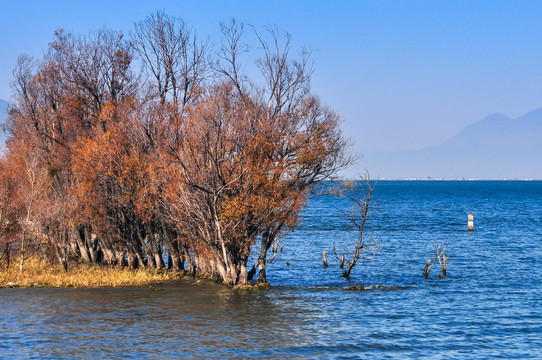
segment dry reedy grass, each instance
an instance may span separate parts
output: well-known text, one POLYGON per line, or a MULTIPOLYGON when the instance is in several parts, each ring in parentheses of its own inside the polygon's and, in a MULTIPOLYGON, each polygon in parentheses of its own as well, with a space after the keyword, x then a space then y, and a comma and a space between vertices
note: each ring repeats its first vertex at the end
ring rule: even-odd
POLYGON ((22 274, 19 270, 18 265, 19 263, 15 258, 8 270, 4 267, 0 268, 0 287, 111 287, 143 285, 171 280, 179 279, 183 277, 183 273, 176 273, 164 270, 156 271, 145 269, 141 269, 133 270, 126 268, 115 266, 107 266, 74 262, 70 262, 68 268, 68 272, 64 271, 61 265, 56 264, 52 265, 48 265, 44 260, 33 258, 26 260, 22 274))

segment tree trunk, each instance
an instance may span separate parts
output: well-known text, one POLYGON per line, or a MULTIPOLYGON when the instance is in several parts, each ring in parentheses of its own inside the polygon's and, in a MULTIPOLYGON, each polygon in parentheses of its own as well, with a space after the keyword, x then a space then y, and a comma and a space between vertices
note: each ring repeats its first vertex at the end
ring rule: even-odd
POLYGON ((352 270, 355 265, 355 263, 351 261, 349 261, 346 269, 342 274, 341 276, 347 279, 351 278, 350 277, 350 274, 352 270))
POLYGON ((99 243, 103 256, 103 261, 108 265, 113 265, 114 259, 114 255, 113 251, 109 245, 99 237, 97 239, 99 243))
POLYGON ((176 272, 184 271, 184 264, 183 257, 184 259, 183 253, 184 251, 181 245, 176 241, 172 241, 170 237, 164 232, 164 237, 165 237, 169 252, 168 269, 171 269, 176 272))
POLYGON ((237 283, 237 285, 246 285, 249 283, 248 280, 248 274, 246 265, 242 264, 241 266, 240 273, 237 283))
POLYGON ((155 253, 154 256, 155 263, 156 265, 156 269, 158 269, 159 270, 164 268, 165 266, 165 264, 163 260, 163 256, 161 254, 155 253))
POLYGON ((66 272, 68 272, 68 264, 67 259, 63 258, 61 262, 64 270, 66 272))
POLYGON ((157 270, 163 269, 165 266, 162 250, 162 245, 159 237, 154 234, 153 228, 148 224, 145 229, 146 230, 147 236, 149 243, 149 247, 150 247, 154 257, 154 262, 157 270))
POLYGON ((254 263, 251 269, 248 273, 247 276, 248 276, 248 280, 251 281, 253 280, 253 278, 256 273, 256 265, 258 264, 258 260, 256 263, 254 263))
POLYGON ((67 254, 67 251, 63 251, 60 246, 56 246, 56 252, 59 263, 61 264, 65 272, 69 271, 68 270, 67 254))
POLYGON ((170 251, 169 253, 168 251, 167 262, 167 270, 172 270, 173 266, 173 258, 170 251))
POLYGON ((86 240, 87 240, 84 233, 83 228, 79 228, 74 235, 75 240, 79 249, 79 252, 83 261, 87 262, 87 263, 91 261, 89 252, 88 251, 86 244, 86 240))
POLYGON ((267 283, 266 272, 266 263, 265 259, 260 259, 259 258, 258 263, 259 270, 257 283, 259 284, 263 284, 267 283))
POLYGON ((119 250, 116 250, 115 248, 115 257, 118 265, 123 266, 127 265, 126 264, 125 258, 124 256, 124 252, 119 250))
POLYGON ((167 246, 168 252, 168 264, 167 266, 168 270, 172 270, 176 272, 184 270, 184 264, 182 264, 181 252, 180 247, 177 241, 168 230, 164 222, 161 222, 161 235, 164 241, 167 246))
POLYGON ((186 251, 184 257, 185 255, 185 261, 187 265, 187 274, 191 276, 193 276, 196 274, 197 270, 196 264, 195 264, 188 251, 186 251))
POLYGON ((234 285, 230 270, 227 266, 221 262, 216 262, 219 278, 222 282, 223 283, 227 285, 234 285))
POLYGON ((140 267, 145 268, 146 266, 143 258, 139 252, 135 252, 135 254, 137 261, 138 268, 140 267))
POLYGON ((5 251, 4 249, 6 260, 6 268, 9 269, 10 265, 10 251, 9 247, 10 243, 8 242, 6 242, 5 245, 5 251))
POLYGON ((184 263, 182 257, 182 255, 173 253, 171 257, 172 264, 172 268, 174 272, 184 271, 184 263))
POLYGON ((249 283, 248 278, 247 266, 248 258, 242 258, 240 259, 241 265, 240 263, 239 277, 237 281, 237 285, 246 285, 249 283))
POLYGON ((92 263, 96 263, 97 261, 96 247, 97 243, 96 236, 95 234, 91 234, 89 229, 89 225, 84 225, 83 227, 83 231, 86 241, 87 241, 88 249, 90 257, 92 263))
POLYGON ((66 235, 67 242, 69 246, 69 250, 68 254, 71 252, 76 258, 79 253, 79 247, 77 241, 78 235, 73 233, 73 231, 70 231, 69 234, 66 235))
POLYGON ((140 229, 136 229, 136 234, 140 243, 141 247, 143 250, 145 254, 147 260, 146 262, 147 268, 152 269, 156 269, 156 265, 154 255, 152 251, 152 247, 147 245, 145 242, 145 239, 144 234, 141 233, 140 229))
POLYGON ((218 249, 213 249, 214 259, 210 261, 212 261, 212 265, 213 271, 209 271, 209 269, 205 269, 205 275, 215 278, 225 284, 232 286, 237 284, 238 276, 238 272, 234 262, 232 260, 231 256, 226 255, 226 260, 223 259, 222 255, 218 249))
POLYGON ((324 250, 322 254, 323 256, 323 260, 322 258, 323 264, 323 268, 328 268, 327 254, 328 253, 324 250))
POLYGON ((273 238, 269 230, 262 235, 260 251, 260 255, 257 262, 259 271, 257 283, 260 284, 267 284, 266 272, 266 268, 267 252, 273 242, 273 238))
POLYGON ((180 244, 179 245, 179 249, 176 254, 176 259, 174 259, 174 261, 177 265, 178 263, 178 271, 184 271, 185 269, 185 260, 184 253, 187 253, 188 251, 187 249, 180 244))
POLYGON ((104 259, 107 265, 113 265, 114 261, 114 255, 112 250, 108 248, 102 248, 103 253, 104 255, 104 259))
POLYGON ((137 259, 134 253, 132 252, 128 252, 127 256, 127 260, 128 266, 130 269, 136 269, 137 267, 137 259))

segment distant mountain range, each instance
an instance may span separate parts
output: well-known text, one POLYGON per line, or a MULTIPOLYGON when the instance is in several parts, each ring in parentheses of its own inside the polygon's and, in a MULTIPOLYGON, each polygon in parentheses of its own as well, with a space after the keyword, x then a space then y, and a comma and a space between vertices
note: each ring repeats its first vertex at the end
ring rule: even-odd
POLYGON ((440 179, 542 179, 542 108, 530 112, 518 118, 513 119, 501 114, 490 115, 485 118, 466 127, 460 132, 439 146, 417 150, 385 152, 367 156, 364 163, 374 177, 379 177, 383 179, 421 179, 425 178, 440 179))

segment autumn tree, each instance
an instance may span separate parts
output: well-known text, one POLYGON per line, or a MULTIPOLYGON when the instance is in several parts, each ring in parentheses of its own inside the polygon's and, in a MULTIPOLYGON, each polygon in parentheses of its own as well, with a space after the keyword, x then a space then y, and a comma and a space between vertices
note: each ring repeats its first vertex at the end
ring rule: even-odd
POLYGON ((255 32, 263 52, 256 62, 265 83, 259 88, 248 82, 241 72, 242 67, 239 60, 247 48, 242 45, 243 26, 233 20, 228 24, 222 26, 224 37, 221 53, 222 65, 218 71, 233 83, 242 98, 252 97, 261 107, 265 126, 254 147, 260 152, 260 157, 256 157, 260 171, 250 171, 261 175, 260 179, 266 179, 265 186, 257 182, 253 190, 260 196, 273 199, 275 206, 268 206, 260 215, 261 236, 260 241, 260 253, 257 263, 259 273, 257 282, 266 283, 266 266, 267 252, 278 239, 280 234, 296 223, 298 214, 305 202, 312 186, 333 176, 340 169, 350 164, 352 159, 347 152, 348 145, 340 131, 340 118, 310 93, 310 81, 312 73, 312 50, 303 48, 298 58, 291 55, 290 34, 282 34, 275 28, 269 27, 264 34, 255 32))
MULTIPOLYGON (((78 37, 58 29, 42 61, 21 55, 14 73, 14 98, 17 103, 10 113, 7 125, 10 135, 5 166, 21 165, 22 154, 31 155, 33 169, 40 174, 40 196, 33 198, 28 222, 53 256, 66 267, 69 256, 85 261, 155 269, 167 267, 201 274, 231 285, 246 285, 257 270, 259 283, 266 283, 267 253, 283 234, 293 228, 313 186, 349 164, 348 147, 340 131, 340 117, 309 91, 312 68, 311 50, 302 50, 298 57, 292 54, 290 36, 271 28, 256 34, 262 54, 255 59, 263 80, 260 84, 246 74, 241 59, 251 56, 243 42, 244 26, 234 21, 222 25, 223 45, 215 51, 180 19, 158 12, 137 24, 130 41, 121 33, 105 30, 78 37), (249 253, 257 243, 260 257, 248 272, 249 253)), ((10 185, 10 172, 4 172, 3 183, 10 185)), ((19 196, 19 210, 28 208, 19 196)), ((25 191, 32 195, 32 180, 25 191)), ((17 231, 26 233, 24 222, 17 231)), ((1 200, 12 198, 9 190, 1 200)))
POLYGON ((0 265, 5 264, 8 268, 10 265, 12 252, 16 246, 16 241, 20 233, 20 225, 19 220, 23 211, 20 201, 20 191, 19 180, 14 170, 6 159, 0 159, 0 166, 0 196, 0 265))
MULTIPOLYGON (((92 135, 96 128, 104 129, 105 124, 100 117, 103 107, 131 94, 134 88, 130 68, 130 47, 120 34, 102 31, 78 38, 59 29, 42 62, 24 56, 20 57, 14 73, 14 96, 17 106, 11 110, 7 124, 12 139, 8 142, 9 151, 15 153, 26 147, 38 161, 41 168, 47 170, 47 189, 42 204, 35 204, 40 222, 35 225, 40 227, 60 261, 67 267, 67 257, 70 251, 80 256, 84 252, 74 239, 83 233, 80 227, 90 227, 78 218, 78 206, 73 195, 74 178, 71 165, 74 146, 82 139, 92 135)), ((89 237, 85 237, 82 244, 88 248, 89 237)))

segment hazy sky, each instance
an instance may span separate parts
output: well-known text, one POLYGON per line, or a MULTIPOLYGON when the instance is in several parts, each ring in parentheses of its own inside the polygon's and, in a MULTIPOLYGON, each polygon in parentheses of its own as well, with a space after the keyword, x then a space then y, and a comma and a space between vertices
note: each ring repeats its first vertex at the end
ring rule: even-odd
POLYGON ((156 10, 165 10, 168 14, 181 17, 200 34, 216 44, 219 40, 219 23, 233 18, 260 29, 270 23, 292 34, 295 46, 308 45, 317 50, 313 89, 324 101, 343 116, 345 133, 355 141, 357 151, 410 149, 436 145, 455 134, 466 125, 498 111, 514 118, 542 105, 542 1, 241 1, 4 1, 0 3, 0 98, 8 100, 11 94, 10 83, 17 56, 22 53, 40 57, 58 26, 80 34, 103 27, 121 30, 131 30, 134 22, 141 20, 156 10))

